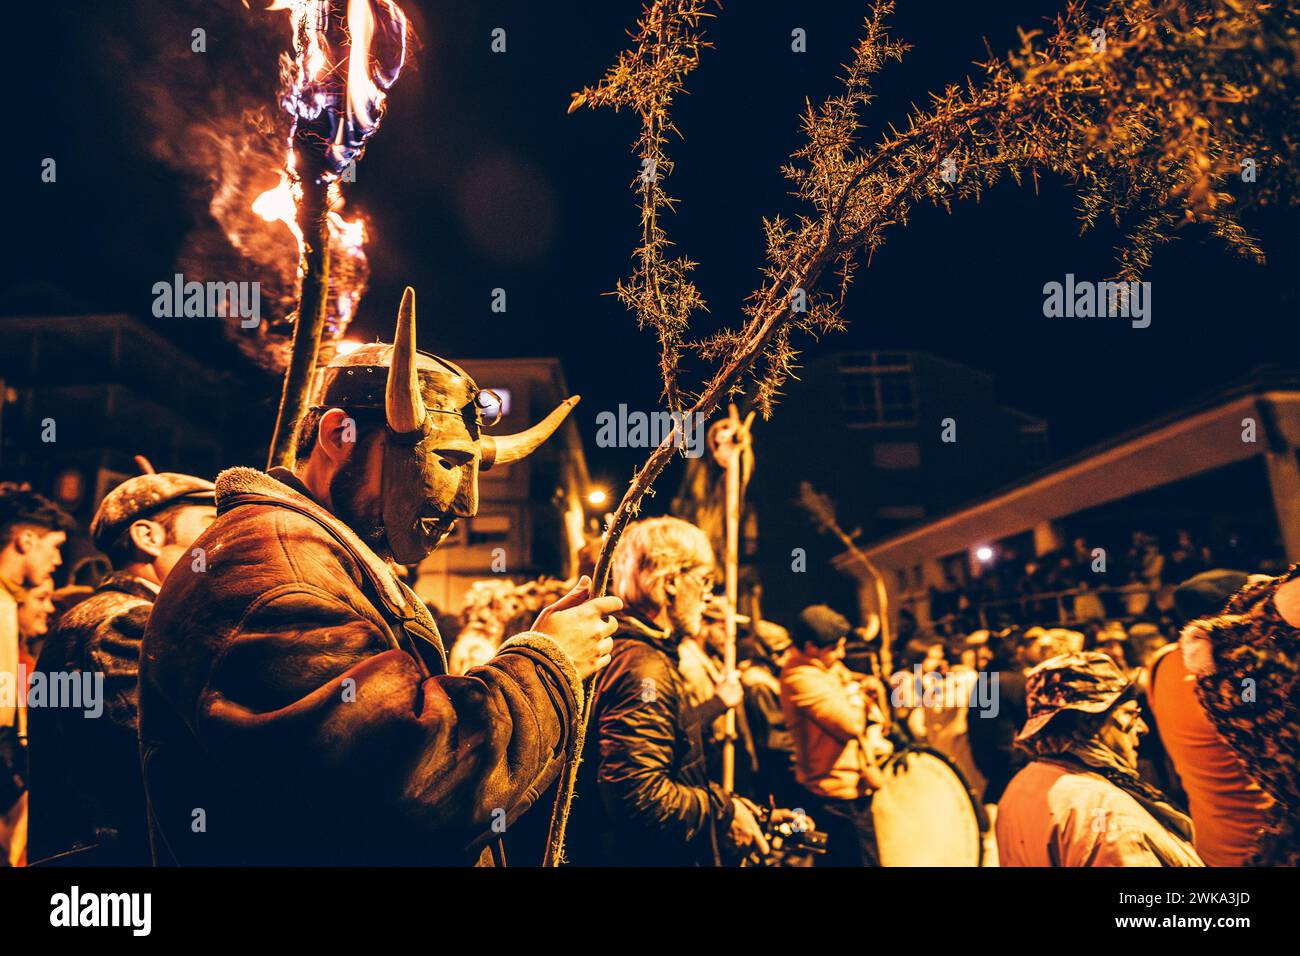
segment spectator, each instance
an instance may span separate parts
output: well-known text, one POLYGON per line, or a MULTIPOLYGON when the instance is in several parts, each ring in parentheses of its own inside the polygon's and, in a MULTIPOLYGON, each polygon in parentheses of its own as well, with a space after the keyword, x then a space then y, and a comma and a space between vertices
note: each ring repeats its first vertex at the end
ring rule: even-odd
POLYGON ((1028 719, 1015 741, 1032 759, 1009 783, 999 806, 996 828, 1001 866, 1203 866, 1191 844, 1192 823, 1157 790, 1139 779, 1137 771, 1137 747, 1146 727, 1139 714, 1132 680, 1105 654, 1093 651, 1050 658, 1027 675, 1028 719))
POLYGON ((702 629, 705 597, 712 589, 714 558, 708 537, 700 529, 678 518, 651 518, 630 525, 614 553, 613 590, 623 601, 610 664, 598 675, 584 758, 579 766, 579 792, 588 795, 574 804, 569 853, 574 862, 583 865, 719 865, 724 841, 746 853, 753 847, 765 854, 769 849, 752 804, 729 795, 708 779, 701 725, 743 699, 738 678, 730 674, 706 706, 692 707, 686 681, 678 663, 678 644, 683 637, 698 635, 702 629))
POLYGON ((176 564, 191 560, 190 547, 216 517, 213 484, 193 476, 166 473, 141 475, 127 480, 104 497, 90 526, 94 544, 112 560, 115 572, 100 582, 93 595, 67 613, 47 641, 36 668, 44 674, 91 673, 102 676, 102 716, 86 720, 87 711, 68 707, 45 707, 32 710, 32 798, 31 854, 34 861, 70 853, 63 861, 86 865, 149 865, 151 861, 139 751, 138 720, 140 646, 158 591, 176 564))
POLYGON ((885 782, 878 765, 893 749, 885 737, 887 716, 883 687, 875 679, 852 674, 842 663, 850 623, 826 605, 816 605, 803 610, 796 626, 796 643, 789 653, 780 681, 783 710, 795 744, 797 779, 806 792, 811 814, 828 835, 827 852, 817 863, 829 866, 879 866, 879 858, 871 807, 873 794, 885 782))
POLYGON ((28 673, 32 670, 38 657, 56 610, 54 599, 55 589, 52 577, 39 585, 26 591, 24 599, 17 609, 17 624, 21 640, 20 655, 28 664, 28 673))
MULTIPOLYGON (((1210 866, 1242 866, 1251 857, 1261 833, 1268 824, 1275 801, 1248 774, 1233 750, 1220 734, 1198 695, 1196 677, 1188 667, 1185 651, 1196 648, 1190 640, 1169 645, 1150 663, 1149 698, 1157 725, 1187 796, 1191 816, 1196 826, 1196 850, 1210 866)), ((1248 577, 1243 571, 1211 570, 1182 583, 1174 593, 1176 611, 1184 621, 1216 615, 1232 595, 1247 584, 1248 577)))
POLYGON ((758 766, 754 789, 759 796, 772 795, 781 806, 799 806, 803 799, 795 777, 795 748, 781 704, 779 675, 791 644, 788 630, 769 621, 758 621, 747 647, 747 660, 741 663, 740 671, 747 722, 753 738, 758 766))
POLYGON ((1019 629, 1009 628, 998 635, 993 647, 993 658, 988 668, 998 677, 998 711, 968 720, 968 738, 973 762, 987 781, 982 799, 985 804, 997 804, 1007 784, 1025 762, 1024 755, 1014 747, 1014 737, 1027 718, 1025 702, 1025 664, 1028 645, 1019 629))
POLYGON ((24 488, 0 486, 0 867, 19 860, 23 848, 15 846, 14 835, 25 813, 23 797, 26 786, 26 709, 18 707, 21 636, 18 609, 27 589, 45 584, 62 562, 60 550, 76 523, 54 503, 24 488))

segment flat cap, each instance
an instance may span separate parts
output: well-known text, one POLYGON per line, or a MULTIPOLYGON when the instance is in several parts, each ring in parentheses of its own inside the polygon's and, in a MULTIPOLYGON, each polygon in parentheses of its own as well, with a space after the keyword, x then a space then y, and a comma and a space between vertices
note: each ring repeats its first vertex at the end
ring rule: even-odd
POLYGON ((801 642, 810 643, 822 648, 832 647, 849 634, 851 626, 848 620, 828 606, 823 604, 810 606, 801 611, 796 621, 795 632, 801 642))
POLYGON ((145 518, 175 504, 215 505, 215 487, 213 483, 194 476, 175 473, 158 473, 132 477, 115 488, 104 497, 91 523, 90 530, 95 547, 101 551, 107 551, 134 521, 145 518))
POLYGON ((1184 623, 1196 618, 1206 617, 1219 613, 1230 598, 1248 583, 1249 576, 1246 572, 1227 569, 1212 569, 1196 575, 1179 584, 1173 594, 1174 608, 1184 623))

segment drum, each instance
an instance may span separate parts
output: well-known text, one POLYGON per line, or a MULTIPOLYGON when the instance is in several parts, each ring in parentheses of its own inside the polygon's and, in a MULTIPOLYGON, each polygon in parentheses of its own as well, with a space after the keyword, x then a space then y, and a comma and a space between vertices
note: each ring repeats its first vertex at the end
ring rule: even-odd
POLYGON ((894 754, 882 767, 886 782, 873 798, 872 807, 881 865, 887 867, 979 867, 983 857, 982 831, 988 828, 987 817, 958 768, 942 754, 925 748, 909 748, 894 754))

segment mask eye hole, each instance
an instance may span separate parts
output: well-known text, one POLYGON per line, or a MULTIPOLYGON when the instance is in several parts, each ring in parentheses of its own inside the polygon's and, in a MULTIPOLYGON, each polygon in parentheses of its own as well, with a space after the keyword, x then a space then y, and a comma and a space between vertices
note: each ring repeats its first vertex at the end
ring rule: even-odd
POLYGON ((477 392, 474 401, 482 416, 482 427, 491 427, 497 424, 503 416, 505 408, 505 403, 501 396, 489 389, 482 389, 477 392))

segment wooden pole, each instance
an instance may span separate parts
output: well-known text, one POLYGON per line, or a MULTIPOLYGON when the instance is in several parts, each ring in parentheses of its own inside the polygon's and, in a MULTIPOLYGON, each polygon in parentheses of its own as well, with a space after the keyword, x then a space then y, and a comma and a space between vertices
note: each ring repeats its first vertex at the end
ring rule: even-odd
MULTIPOLYGON (((281 400, 267 467, 292 467, 295 462, 295 437, 300 422, 305 414, 326 317, 329 270, 328 188, 322 177, 304 172, 302 180, 303 196, 296 214, 302 237, 300 299, 289 364, 286 370, 281 400)), ((304 157, 309 151, 300 148, 299 155, 304 157)))
MULTIPOLYGON (((736 669, 736 608, 738 596, 738 582, 741 456, 734 448, 726 462, 725 544, 725 606, 724 679, 728 679, 736 669)), ((734 793, 735 768, 736 714, 733 707, 726 710, 722 776, 722 783, 725 793, 734 793)), ((736 409, 732 406, 733 417, 736 409)))
MULTIPOLYGON (((724 679, 736 671, 736 616, 738 601, 739 542, 742 505, 742 477, 750 452, 750 428, 755 414, 751 412, 742 423, 735 403, 730 403, 728 417, 715 423, 710 430, 709 440, 716 461, 725 469, 724 546, 724 584, 726 603, 724 615, 725 634, 724 645, 724 679)), ((736 717, 734 707, 726 711, 722 775, 722 786, 727 793, 734 792, 736 717)))

